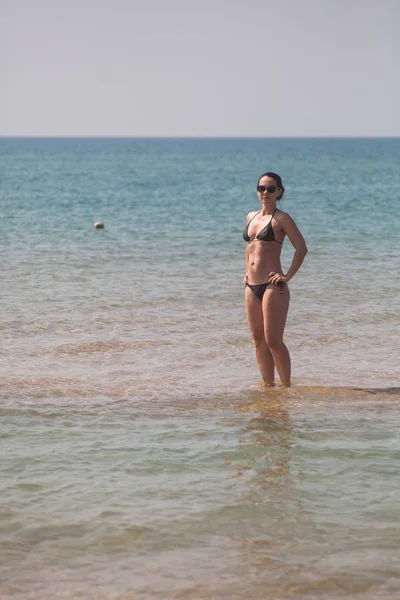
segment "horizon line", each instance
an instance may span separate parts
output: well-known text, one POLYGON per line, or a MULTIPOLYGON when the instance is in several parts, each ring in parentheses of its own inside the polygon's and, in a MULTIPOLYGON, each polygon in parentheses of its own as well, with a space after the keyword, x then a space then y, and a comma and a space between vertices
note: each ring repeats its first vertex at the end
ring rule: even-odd
POLYGON ((241 139, 245 140, 282 139, 300 139, 304 140, 331 139, 400 139, 400 135, 343 135, 290 136, 291 135, 273 136, 225 136, 213 135, 207 136, 177 135, 168 136, 150 135, 146 136, 124 135, 36 135, 0 135, 0 139, 115 139, 113 140, 122 139, 131 140, 135 139, 148 140, 152 139, 157 140, 190 140, 211 139, 226 140, 233 139, 237 140, 241 139))

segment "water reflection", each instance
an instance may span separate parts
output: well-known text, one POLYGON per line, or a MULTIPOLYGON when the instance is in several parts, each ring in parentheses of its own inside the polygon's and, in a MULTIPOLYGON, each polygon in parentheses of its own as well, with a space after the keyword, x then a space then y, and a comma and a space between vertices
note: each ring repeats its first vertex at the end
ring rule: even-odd
POLYGON ((286 486, 290 481, 290 450, 293 443, 292 438, 292 425, 290 415, 285 404, 286 395, 284 391, 273 389, 266 390, 251 390, 246 397, 239 404, 237 408, 243 413, 253 414, 240 430, 240 443, 257 448, 257 457, 254 466, 252 484, 264 489, 279 486, 286 486))

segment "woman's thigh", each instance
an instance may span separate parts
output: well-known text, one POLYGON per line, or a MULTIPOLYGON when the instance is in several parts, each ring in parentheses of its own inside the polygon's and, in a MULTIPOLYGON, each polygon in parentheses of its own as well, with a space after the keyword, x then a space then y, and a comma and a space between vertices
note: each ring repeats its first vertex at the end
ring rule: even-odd
POLYGON ((245 302, 248 321, 250 330, 252 334, 254 339, 259 339, 264 338, 264 321, 262 303, 254 294, 249 287, 246 287, 245 292, 245 302))
POLYGON ((265 338, 268 344, 273 344, 282 342, 288 312, 290 297, 290 293, 287 285, 283 290, 283 294, 281 294, 281 289, 276 286, 272 285, 266 289, 263 299, 262 306, 265 338))

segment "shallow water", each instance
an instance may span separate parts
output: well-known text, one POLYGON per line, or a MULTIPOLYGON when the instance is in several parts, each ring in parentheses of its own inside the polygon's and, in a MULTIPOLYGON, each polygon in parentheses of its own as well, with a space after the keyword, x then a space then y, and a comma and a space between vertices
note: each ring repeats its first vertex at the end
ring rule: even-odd
POLYGON ((209 598, 349 598, 397 598, 400 580, 398 482, 396 465, 400 457, 400 390, 383 392, 329 388, 294 388, 290 389, 252 390, 240 395, 184 399, 175 403, 148 398, 147 402, 104 397, 56 399, 46 401, 3 399, 1 415, 8 425, 1 437, 1 594, 1 598, 94 598, 98 599, 209 598))

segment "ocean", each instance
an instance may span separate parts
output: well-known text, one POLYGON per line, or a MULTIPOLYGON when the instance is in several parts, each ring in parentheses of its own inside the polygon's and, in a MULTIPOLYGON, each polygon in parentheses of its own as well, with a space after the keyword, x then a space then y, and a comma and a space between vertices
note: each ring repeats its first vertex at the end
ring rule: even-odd
MULTIPOLYGON (((182 600, 187 599, 278 600, 359 598, 365 600, 396 599, 400 593, 400 524, 398 463, 400 456, 399 314, 400 227, 400 139, 1 139, 0 144, 0 242, 1 264, 0 324, 0 599, 182 600), (280 207, 295 219, 310 249, 301 269, 290 283, 291 299, 285 339, 292 357, 293 387, 262 389, 244 307, 245 243, 241 237, 247 213, 259 207, 255 187, 259 175, 269 169, 281 174, 286 190, 280 207), (104 222, 104 229, 93 229, 95 221, 104 222)), ((288 268, 294 251, 287 239, 283 248, 283 270, 288 268)))

